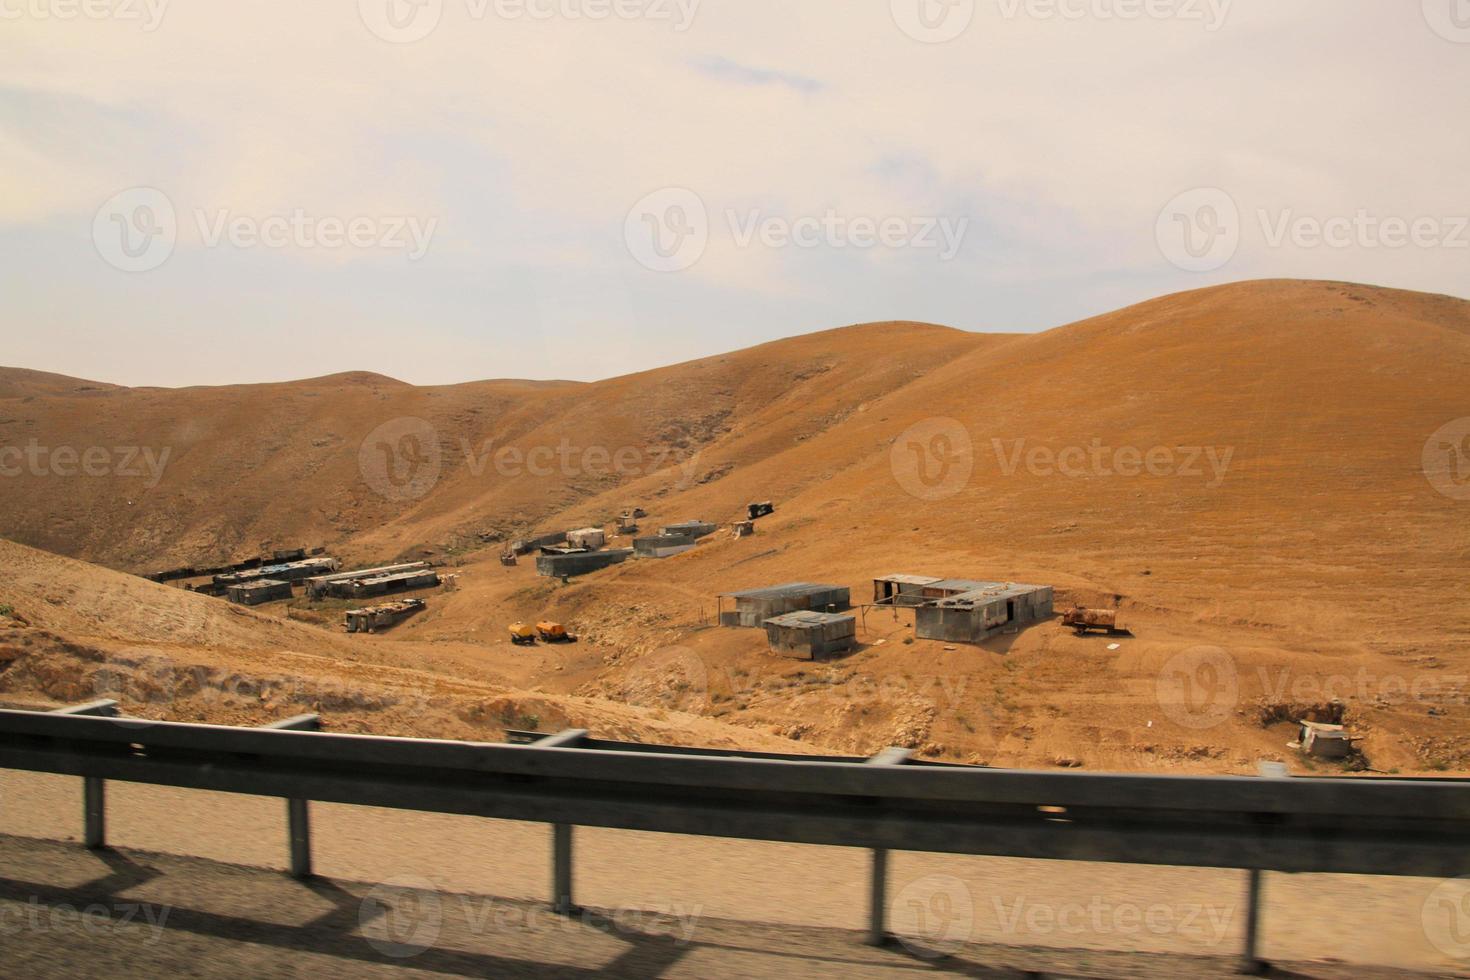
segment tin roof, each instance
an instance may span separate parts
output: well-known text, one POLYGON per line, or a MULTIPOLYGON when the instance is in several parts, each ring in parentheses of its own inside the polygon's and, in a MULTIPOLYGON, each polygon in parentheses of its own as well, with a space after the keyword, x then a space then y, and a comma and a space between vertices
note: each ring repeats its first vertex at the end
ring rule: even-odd
POLYGON ((942 581, 936 577, 908 574, 890 574, 877 577, 873 581, 882 582, 889 582, 927 586, 942 581))
POLYGON ((939 600, 939 605, 966 605, 1017 597, 1031 594, 1050 587, 1046 586, 1012 583, 973 583, 983 587, 951 595, 939 600))
POLYGON ((802 596, 831 591, 844 590, 843 586, 802 582, 794 582, 774 586, 722 593, 718 594, 723 597, 742 598, 770 599, 793 596, 802 596))
POLYGON ((824 613, 807 610, 799 610, 764 620, 764 625, 774 625, 782 627, 810 629, 838 622, 854 620, 854 616, 850 614, 824 613))

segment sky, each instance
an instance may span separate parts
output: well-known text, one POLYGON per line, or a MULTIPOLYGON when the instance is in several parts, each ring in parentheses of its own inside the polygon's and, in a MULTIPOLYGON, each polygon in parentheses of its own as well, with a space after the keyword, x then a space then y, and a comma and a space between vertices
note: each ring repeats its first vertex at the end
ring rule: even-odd
POLYGON ((259 383, 368 369, 422 385, 511 377, 594 380, 850 323, 909 318, 980 331, 1039 331, 1165 293, 1262 276, 1337 279, 1470 296, 1470 0, 418 0, 0 0, 0 286, 5 324, 0 363, 131 385, 259 383))

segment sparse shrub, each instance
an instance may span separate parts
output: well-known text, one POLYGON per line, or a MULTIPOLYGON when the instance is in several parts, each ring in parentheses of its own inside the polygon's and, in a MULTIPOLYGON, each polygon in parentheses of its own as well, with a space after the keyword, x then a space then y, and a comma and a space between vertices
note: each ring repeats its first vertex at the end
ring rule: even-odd
POLYGON ((0 616, 10 617, 14 615, 14 609, 12 605, 8 603, 0 603, 0 616))

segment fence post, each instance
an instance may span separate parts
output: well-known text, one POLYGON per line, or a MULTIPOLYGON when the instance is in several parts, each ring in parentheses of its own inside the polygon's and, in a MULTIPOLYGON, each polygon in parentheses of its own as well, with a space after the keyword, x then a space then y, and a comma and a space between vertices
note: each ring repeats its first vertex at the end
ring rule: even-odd
MULTIPOLYGON (((873 848, 871 854, 869 902, 869 918, 867 936, 865 941, 868 945, 879 946, 885 945, 890 938, 886 929, 886 892, 888 861, 888 850, 884 848, 873 848)), ((866 765, 889 766, 903 765, 911 757, 911 750, 897 747, 889 747, 867 760, 866 765)))
MULTIPOLYGON (((89 849, 97 850, 106 848, 106 804, 105 780, 95 777, 83 777, 84 845, 89 849)), ((119 714, 117 700, 102 699, 56 709, 51 714, 115 717, 119 714)))
MULTIPOLYGON (((286 803, 290 875, 297 879, 305 879, 313 876, 310 828, 309 801, 305 799, 287 798, 286 803)), ((320 717, 315 714, 303 714, 261 726, 267 729, 297 731, 320 731, 320 717)))

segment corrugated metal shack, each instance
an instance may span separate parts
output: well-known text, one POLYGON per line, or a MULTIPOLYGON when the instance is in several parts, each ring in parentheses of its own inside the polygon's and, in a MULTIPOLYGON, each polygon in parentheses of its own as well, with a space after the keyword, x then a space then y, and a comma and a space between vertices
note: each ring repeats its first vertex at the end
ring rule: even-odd
POLYGON ((253 606, 281 599, 289 599, 293 595, 291 583, 284 581, 266 579, 233 584, 226 588, 226 596, 230 602, 243 605, 253 606))
POLYGON ((438 573, 432 569, 423 569, 382 575, 351 581, 350 594, 353 598, 386 594, 414 589, 434 587, 440 584, 438 573))
POLYGON ((352 583, 356 581, 395 573, 427 569, 431 566, 427 561, 416 561, 369 568, 365 568, 308 578, 305 583, 307 596, 312 599, 319 599, 327 596, 348 597, 352 594, 352 583))
POLYGON ((337 559, 323 557, 267 566, 214 576, 213 583, 216 587, 227 588, 232 585, 264 579, 292 582, 337 571, 340 567, 340 563, 337 559))
POLYGON ((891 574, 874 579, 874 604, 910 607, 923 604, 926 600, 924 589, 942 580, 935 577, 905 574, 891 574))
POLYGON ((553 545, 566 541, 566 532, 553 532, 529 538, 518 539, 512 542, 508 550, 520 555, 528 554, 544 546, 553 545))
POLYGON ((372 633, 379 629, 391 626, 410 615, 425 608, 426 604, 423 599, 412 598, 346 611, 344 623, 347 632, 363 632, 372 633))
POLYGON ((625 561, 634 554, 634 550, 629 548, 560 555, 541 555, 536 558, 536 567, 539 575, 551 577, 578 576, 589 573, 625 561))
POLYGON ((633 542, 635 554, 640 557, 664 558, 691 550, 696 547, 697 541, 693 536, 661 534, 654 536, 635 538, 633 542))
POLYGON ((834 612, 850 609, 850 588, 834 585, 798 582, 721 594, 716 604, 720 625, 751 628, 761 627, 765 620, 791 612, 808 609, 817 611, 834 612), (723 600, 727 598, 734 599, 734 611, 724 612, 723 600))
POLYGON ((764 624, 770 648, 781 655, 808 660, 818 660, 850 651, 855 641, 856 624, 855 617, 850 614, 827 613, 802 610, 767 619, 764 624))
POLYGON ((571 547, 593 550, 603 547, 606 539, 604 529, 595 527, 589 527, 568 531, 566 535, 566 540, 571 547))
POLYGON ((719 528, 717 524, 695 520, 682 522, 660 528, 660 535, 685 536, 697 539, 713 533, 719 528))
POLYGON ((917 638, 959 642, 979 642, 1007 627, 1025 625, 1052 617, 1053 591, 1051 586, 1004 583, 982 583, 959 580, 944 580, 925 587, 926 591, 945 591, 940 587, 977 586, 963 591, 936 597, 915 609, 915 634, 917 638))

